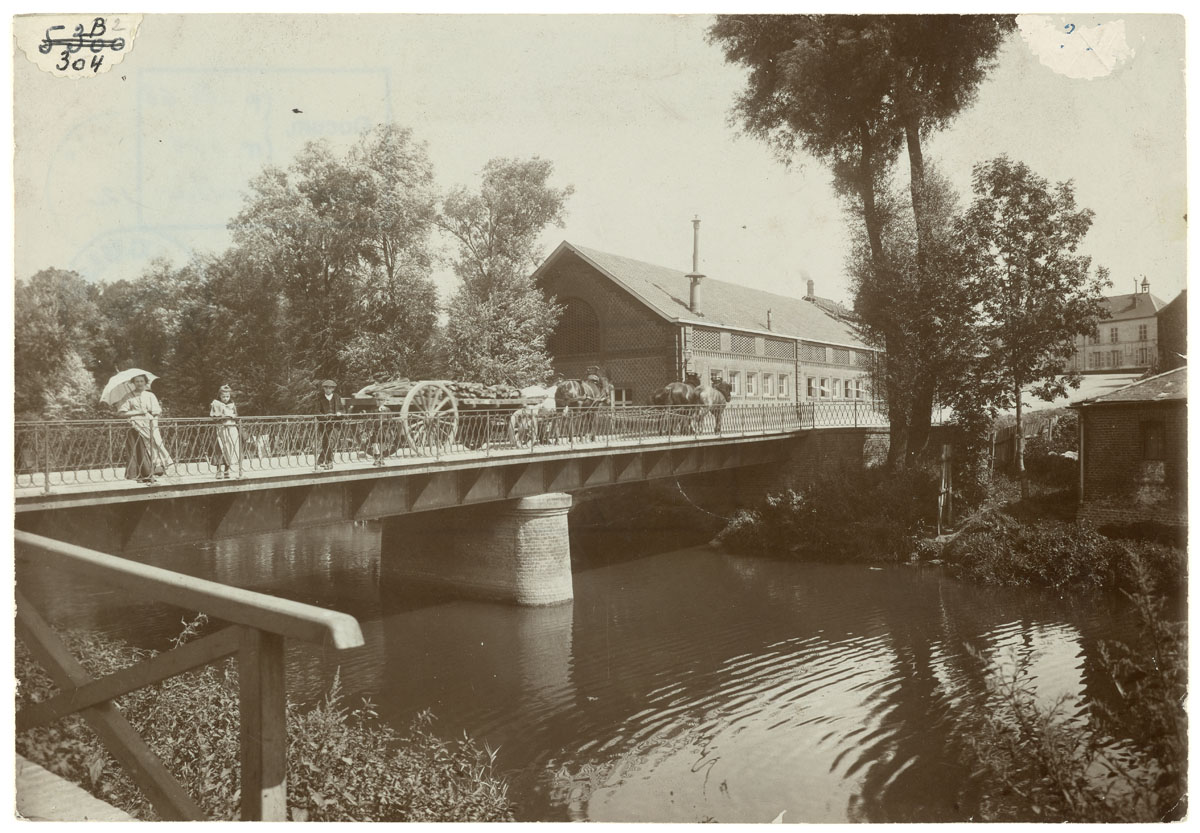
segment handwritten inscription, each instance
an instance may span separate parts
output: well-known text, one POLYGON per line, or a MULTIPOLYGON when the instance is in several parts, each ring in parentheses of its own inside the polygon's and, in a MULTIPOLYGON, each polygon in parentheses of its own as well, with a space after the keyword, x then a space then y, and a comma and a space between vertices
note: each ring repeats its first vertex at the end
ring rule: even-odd
POLYGON ((64 77, 92 77, 106 71, 121 60, 132 46, 136 30, 141 20, 141 15, 129 16, 89 15, 85 17, 62 15, 38 15, 14 18, 14 27, 18 42, 27 57, 43 69, 64 77))
MULTIPOLYGON (((61 65, 55 67, 61 71, 65 71, 69 68, 78 72, 90 68, 93 73, 98 72, 104 61, 103 50, 108 49, 118 53, 125 48, 125 39, 117 35, 106 41, 103 36, 107 33, 109 27, 104 17, 95 17, 92 22, 90 30, 86 34, 82 23, 76 25, 73 36, 69 38, 54 38, 51 33, 67 29, 65 25, 58 25, 47 28, 43 40, 38 49, 41 54, 48 54, 59 46, 65 46, 61 54, 61 65), (72 59, 73 55, 87 47, 93 55, 90 62, 84 57, 72 59)), ((114 33, 122 31, 119 18, 114 18, 112 26, 114 33)))

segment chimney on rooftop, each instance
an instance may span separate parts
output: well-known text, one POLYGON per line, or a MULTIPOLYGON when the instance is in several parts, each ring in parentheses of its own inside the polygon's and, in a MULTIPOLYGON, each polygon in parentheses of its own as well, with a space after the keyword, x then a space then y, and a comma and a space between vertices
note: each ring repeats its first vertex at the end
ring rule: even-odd
POLYGON ((697 215, 692 221, 694 229, 693 252, 693 271, 687 275, 690 281, 689 309, 693 314, 701 315, 701 282, 705 275, 699 273, 699 261, 698 238, 700 219, 697 215))
POLYGON ((769 307, 766 312, 766 326, 767 330, 772 330, 772 311, 769 307))
POLYGON ((805 299, 810 300, 814 298, 815 296, 814 280, 811 278, 807 280, 807 288, 806 292, 805 299))

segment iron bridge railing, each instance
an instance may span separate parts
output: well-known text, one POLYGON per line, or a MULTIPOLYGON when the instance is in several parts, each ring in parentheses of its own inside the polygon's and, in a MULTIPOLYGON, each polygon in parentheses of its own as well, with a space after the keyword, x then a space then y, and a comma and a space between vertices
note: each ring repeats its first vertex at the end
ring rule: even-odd
MULTIPOLYGON (((703 407, 623 406, 558 411, 529 406, 428 414, 384 412, 346 414, 331 418, 306 415, 243 417, 236 420, 236 430, 223 439, 232 459, 226 461, 218 435, 225 427, 212 419, 163 419, 158 422, 158 438, 152 445, 155 469, 166 478, 214 479, 227 463, 230 477, 315 469, 324 448, 332 465, 395 465, 411 462, 519 453, 540 446, 590 447, 692 440, 697 437, 758 435, 827 427, 887 427, 887 418, 868 401, 843 401, 730 405, 721 410, 703 407)), ((16 422, 14 429, 15 486, 19 489, 39 488, 47 494, 58 488, 125 480, 131 428, 126 420, 16 422)))

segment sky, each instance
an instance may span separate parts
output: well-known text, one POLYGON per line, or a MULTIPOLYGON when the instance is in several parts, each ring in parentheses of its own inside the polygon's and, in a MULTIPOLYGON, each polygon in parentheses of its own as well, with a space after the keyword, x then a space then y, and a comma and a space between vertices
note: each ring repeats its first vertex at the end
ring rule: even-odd
MULTIPOLYGON (((119 62, 86 79, 57 77, 14 50, 14 254, 17 279, 49 267, 72 269, 95 282, 136 278, 155 256, 183 264, 193 252, 218 252, 230 244, 226 225, 242 206, 247 184, 265 165, 287 166, 307 141, 324 140, 341 149, 374 124, 394 120, 427 144, 440 188, 476 187, 482 166, 494 156, 551 159, 554 185, 574 185, 566 225, 542 236, 546 255, 562 240, 686 271, 691 269, 693 217, 700 216, 700 271, 713 278, 797 296, 811 277, 818 295, 848 301, 845 218, 823 163, 800 154, 785 166, 762 142, 740 134, 729 113, 745 75, 706 40, 707 15, 620 15, 144 16, 119 62)), ((1155 295, 1170 301, 1186 284, 1186 170, 1183 18, 1174 15, 1075 15, 1024 17, 971 108, 926 143, 927 155, 969 201, 971 165, 1005 153, 1051 181, 1074 180, 1078 203, 1096 212, 1083 250, 1111 270, 1115 295, 1146 276, 1155 295)), ((435 276, 444 297, 454 278, 445 267, 435 276)), ((40 40, 44 25, 27 22, 40 40)))

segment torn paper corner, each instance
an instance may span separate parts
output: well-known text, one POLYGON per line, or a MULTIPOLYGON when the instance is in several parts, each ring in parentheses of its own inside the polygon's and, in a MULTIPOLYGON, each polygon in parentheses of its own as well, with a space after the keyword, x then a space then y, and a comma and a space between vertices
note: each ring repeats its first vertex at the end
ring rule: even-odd
POLYGON ((1091 15, 1019 15, 1017 20, 1021 35, 1031 51, 1043 64, 1055 72, 1070 78, 1091 79, 1106 76, 1134 58, 1134 51, 1127 42, 1125 21, 1118 19, 1103 20, 1091 15))

